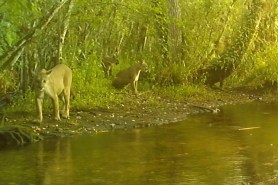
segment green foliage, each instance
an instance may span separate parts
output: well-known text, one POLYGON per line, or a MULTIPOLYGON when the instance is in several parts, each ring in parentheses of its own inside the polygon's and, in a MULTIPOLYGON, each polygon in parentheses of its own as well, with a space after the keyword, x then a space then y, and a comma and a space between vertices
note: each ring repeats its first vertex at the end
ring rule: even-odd
POLYGON ((154 77, 153 83, 155 83, 159 85, 174 85, 181 84, 185 84, 189 81, 187 79, 190 74, 190 73, 186 67, 182 64, 172 64, 171 67, 164 67, 158 66, 157 73, 152 74, 154 77))
MULTIPOLYGON (((24 94, 19 94, 19 93, 12 97, 11 98, 11 107, 10 105, 7 109, 7 112, 16 112, 21 114, 23 113, 32 112, 36 112, 34 111, 36 107, 35 102, 35 93, 30 89, 24 94)), ((48 103, 49 102, 45 103, 48 104, 48 103)))
MULTIPOLYGON (((189 85, 195 77, 196 71, 203 66, 209 66, 214 61, 218 61, 222 67, 224 62, 218 59, 228 47, 232 40, 242 41, 244 36, 237 33, 245 23, 243 20, 250 12, 249 8, 253 1, 249 0, 245 2, 230 0, 200 0, 192 1, 160 0, 150 1, 128 0, 124 1, 114 0, 97 1, 81 0, 75 1, 71 15, 63 47, 63 56, 61 62, 68 64, 73 70, 74 75, 73 88, 77 98, 73 102, 73 107, 99 106, 121 101, 123 96, 111 87, 111 80, 104 77, 101 67, 101 61, 104 56, 116 54, 121 63, 114 68, 113 75, 139 60, 145 60, 149 66, 149 72, 141 74, 139 87, 145 90, 166 88, 166 92, 170 92, 171 96, 186 96, 191 97, 200 95, 207 90, 202 87, 198 88, 194 85, 189 85)), ((247 84, 253 86, 260 85, 267 81, 276 82, 278 77, 276 60, 277 56, 277 35, 276 16, 277 8, 275 3, 266 1, 264 6, 266 10, 262 12, 260 28, 256 38, 250 47, 238 52, 244 52, 244 57, 241 64, 228 85, 233 86, 243 86, 247 84)), ((13 69, 13 75, 18 82, 8 81, 13 90, 18 83, 20 88, 24 79, 28 82, 32 81, 31 71, 35 71, 41 68, 52 68, 58 61, 58 52, 63 24, 66 19, 67 6, 63 6, 50 22, 47 27, 36 36, 25 48, 13 69)), ((21 38, 32 31, 37 24, 59 1, 53 0, 42 0, 38 1, 22 0, 9 0, 1 4, 0 15, 0 53, 7 51, 21 38)), ((25 110, 33 110, 34 100, 29 100, 34 95, 28 91, 19 100, 19 105, 27 106, 25 110), (33 102, 24 102, 28 100, 33 102)), ((7 75, 3 73, 0 77, 7 80, 7 75)), ((226 59, 231 57, 228 52, 226 59)))
POLYGON ((278 52, 277 48, 278 47, 277 43, 276 45, 269 45, 265 50, 258 53, 254 56, 251 58, 254 59, 248 62, 245 67, 249 67, 249 68, 245 70, 245 74, 243 75, 238 76, 237 81, 241 82, 240 86, 241 85, 247 85, 253 87, 257 87, 262 86, 266 83, 274 84, 278 82, 278 65, 277 60, 278 56, 278 52), (252 64, 249 63, 252 62, 252 64))
POLYGON ((214 99, 216 98, 216 94, 208 88, 204 86, 192 84, 187 84, 186 86, 184 85, 176 85, 164 87, 163 88, 159 86, 159 87, 153 89, 154 92, 162 96, 164 96, 170 99, 190 100, 199 101, 204 101, 214 99))

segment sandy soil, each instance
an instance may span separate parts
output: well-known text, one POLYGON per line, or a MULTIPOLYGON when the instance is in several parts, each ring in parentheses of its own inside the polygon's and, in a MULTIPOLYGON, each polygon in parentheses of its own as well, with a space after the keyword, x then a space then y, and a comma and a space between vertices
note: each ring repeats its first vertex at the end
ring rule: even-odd
POLYGON ((53 120, 49 110, 44 117, 43 123, 39 124, 34 121, 35 117, 34 113, 25 113, 14 115, 6 115, 4 125, 18 125, 30 128, 36 133, 44 138, 55 136, 61 137, 79 134, 88 134, 102 132, 106 132, 118 129, 128 129, 158 126, 164 124, 168 124, 186 119, 189 114, 195 114, 207 112, 216 113, 221 110, 221 106, 227 104, 234 104, 262 100, 262 98, 258 95, 253 95, 249 93, 237 92, 229 92, 219 91, 219 96, 212 100, 186 100, 186 97, 182 100, 174 100, 166 97, 162 97, 155 95, 150 92, 145 92, 138 96, 130 95, 126 96, 121 103, 103 107, 93 107, 85 109, 72 109, 70 114, 71 118, 68 120, 63 119, 60 121, 53 120))

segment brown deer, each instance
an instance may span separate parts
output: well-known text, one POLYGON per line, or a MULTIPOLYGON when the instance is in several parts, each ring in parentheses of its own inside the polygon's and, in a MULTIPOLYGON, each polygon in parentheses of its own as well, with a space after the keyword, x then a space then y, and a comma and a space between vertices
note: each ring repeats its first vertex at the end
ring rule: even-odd
POLYGON ((132 86, 135 94, 138 94, 138 90, 137 89, 138 85, 138 81, 140 74, 140 72, 146 70, 148 66, 144 61, 140 62, 139 62, 131 66, 130 67, 119 72, 114 79, 113 78, 112 85, 117 89, 121 89, 128 85, 132 83, 132 86))
POLYGON ((119 64, 119 60, 115 57, 117 56, 113 56, 111 57, 107 56, 102 59, 102 63, 101 63, 104 73, 105 77, 107 78, 112 76, 112 70, 114 66, 119 64))

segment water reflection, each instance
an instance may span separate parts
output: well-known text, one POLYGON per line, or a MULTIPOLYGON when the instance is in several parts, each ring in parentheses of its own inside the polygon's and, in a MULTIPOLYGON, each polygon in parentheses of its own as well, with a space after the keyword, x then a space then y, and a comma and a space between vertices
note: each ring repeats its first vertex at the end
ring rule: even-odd
POLYGON ((45 142, 38 143, 38 155, 37 157, 38 161, 37 168, 40 172, 41 178, 40 176, 41 181, 40 184, 54 184, 54 182, 59 182, 59 179, 63 178, 63 184, 72 184, 72 179, 67 177, 72 177, 74 174, 73 169, 71 143, 69 138, 62 140, 54 140, 50 142, 45 143, 45 142))
POLYGON ((277 123, 278 117, 278 108, 276 103, 270 104, 263 104, 253 103, 244 105, 224 107, 221 113, 216 115, 210 114, 196 115, 183 122, 159 127, 139 130, 123 131, 86 136, 82 136, 70 138, 52 139, 22 148, 13 150, 1 151, 0 156, 0 184, 13 184, 72 185, 78 184, 82 185, 103 184, 108 185, 112 184, 151 185, 187 185, 202 184, 207 185, 261 184, 277 184, 278 170, 278 127, 277 123), (250 128, 257 127, 257 129, 239 130, 243 128, 250 128))

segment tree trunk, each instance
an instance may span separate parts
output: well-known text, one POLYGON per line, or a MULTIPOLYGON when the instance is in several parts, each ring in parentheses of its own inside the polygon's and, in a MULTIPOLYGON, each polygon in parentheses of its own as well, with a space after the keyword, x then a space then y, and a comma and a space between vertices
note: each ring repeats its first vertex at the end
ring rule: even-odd
POLYGON ((70 2, 69 2, 67 10, 64 21, 63 20, 62 31, 60 34, 59 44, 58 51, 58 55, 59 61, 60 63, 63 59, 63 48, 65 40, 66 35, 68 30, 70 20, 71 12, 73 8, 74 4, 74 0, 70 0, 70 2))
POLYGON ((177 22, 180 18, 181 14, 180 16, 179 0, 168 0, 169 12, 170 21, 169 28, 169 38, 168 42, 169 46, 170 60, 173 61, 178 62, 182 60, 181 44, 182 42, 182 33, 177 23, 177 22))
POLYGON ((146 36, 147 31, 148 27, 148 25, 141 24, 137 27, 139 28, 138 31, 138 35, 137 50, 141 53, 142 53, 144 49, 146 42, 147 37, 146 36))
POLYGON ((229 21, 230 20, 232 11, 234 6, 237 1, 238 0, 233 0, 232 4, 230 6, 227 14, 223 19, 223 27, 218 37, 213 43, 213 47, 209 54, 208 55, 208 59, 211 60, 214 58, 219 57, 221 54, 225 49, 228 45, 227 46, 228 41, 228 37, 227 39, 224 34, 227 28, 229 21))
POLYGON ((29 81, 28 76, 29 78, 28 67, 29 66, 28 61, 29 61, 28 58, 30 58, 29 55, 30 52, 26 51, 25 54, 24 56, 23 54, 22 60, 20 62, 21 66, 20 67, 20 88, 24 93, 26 92, 28 87, 29 81))
POLYGON ((115 22, 116 16, 118 9, 118 8, 115 4, 111 9, 110 16, 109 14, 109 19, 105 28, 107 33, 105 36, 105 38, 103 40, 103 49, 104 51, 103 56, 110 56, 116 54, 117 54, 118 49, 115 47, 118 47, 113 44, 113 30, 114 30, 116 26, 115 22))
POLYGON ((159 10, 155 12, 155 21, 156 29, 158 36, 159 45, 160 49, 159 48, 162 57, 162 61, 165 62, 169 61, 169 57, 168 42, 168 32, 169 32, 167 24, 165 20, 166 18, 162 10, 162 6, 160 0, 152 0, 153 7, 157 10, 159 10))

